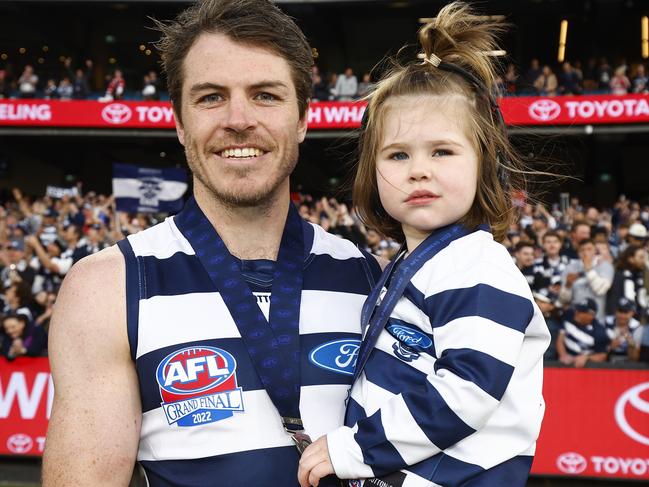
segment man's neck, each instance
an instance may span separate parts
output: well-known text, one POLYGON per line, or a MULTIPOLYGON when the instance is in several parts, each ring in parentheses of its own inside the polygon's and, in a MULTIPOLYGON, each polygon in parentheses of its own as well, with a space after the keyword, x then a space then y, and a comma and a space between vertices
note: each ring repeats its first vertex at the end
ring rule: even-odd
POLYGON ((236 207, 220 201, 208 192, 195 185, 194 195, 199 206, 219 235, 232 255, 240 259, 263 259, 276 260, 287 216, 290 199, 288 188, 288 180, 285 188, 281 188, 276 195, 259 206, 245 207, 236 207))

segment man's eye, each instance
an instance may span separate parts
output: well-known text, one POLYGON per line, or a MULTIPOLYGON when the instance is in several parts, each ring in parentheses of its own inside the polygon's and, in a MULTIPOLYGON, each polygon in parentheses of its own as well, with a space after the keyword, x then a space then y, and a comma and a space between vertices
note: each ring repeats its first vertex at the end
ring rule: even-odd
POLYGON ((214 103, 221 100, 221 96, 218 94, 212 93, 214 94, 209 94, 204 96, 200 98, 199 102, 204 103, 214 103))
POLYGON ((257 95, 257 99, 264 101, 274 101, 278 98, 276 96, 270 93, 266 92, 263 92, 257 95))
POLYGON ((400 151, 402 152, 397 152, 390 154, 389 159, 398 160, 405 160, 409 157, 408 156, 405 152, 400 151))

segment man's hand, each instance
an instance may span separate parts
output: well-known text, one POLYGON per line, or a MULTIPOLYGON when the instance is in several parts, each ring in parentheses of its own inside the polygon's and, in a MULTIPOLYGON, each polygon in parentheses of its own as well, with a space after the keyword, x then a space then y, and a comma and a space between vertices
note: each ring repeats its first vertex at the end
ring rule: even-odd
POLYGON ((35 235, 28 235, 24 237, 24 241, 26 245, 30 247, 35 249, 36 247, 40 245, 40 243, 38 239, 35 235))
POLYGON ((320 479, 329 475, 335 473, 331 462, 328 450, 326 435, 321 437, 309 446, 304 452, 299 462, 298 479, 301 487, 307 487, 311 486, 318 487, 320 479))
POLYGON ((570 272, 566 274, 566 282, 565 284, 567 288, 571 288, 574 283, 578 278, 579 274, 574 272, 570 272))
POLYGON ((589 356, 584 354, 580 355, 579 355, 574 358, 574 366, 578 368, 583 368, 589 360, 589 356))
POLYGON ((565 365, 573 365, 574 361, 573 357, 570 355, 566 353, 559 356, 559 361, 565 365))

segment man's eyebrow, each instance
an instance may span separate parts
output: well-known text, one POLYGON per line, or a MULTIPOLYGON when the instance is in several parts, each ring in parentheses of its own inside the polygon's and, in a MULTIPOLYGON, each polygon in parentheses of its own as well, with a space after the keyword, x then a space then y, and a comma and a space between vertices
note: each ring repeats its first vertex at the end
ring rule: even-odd
POLYGON ((189 91, 190 95, 193 95, 205 91, 221 91, 226 90, 226 87, 213 83, 207 82, 199 83, 192 85, 189 91))
MULTIPOLYGON (((228 91, 227 87, 215 83, 207 82, 199 83, 192 85, 189 91, 190 95, 194 95, 201 92, 208 91, 228 91)), ((288 86, 283 81, 277 80, 264 80, 247 87, 250 89, 277 88, 288 89, 288 86)))

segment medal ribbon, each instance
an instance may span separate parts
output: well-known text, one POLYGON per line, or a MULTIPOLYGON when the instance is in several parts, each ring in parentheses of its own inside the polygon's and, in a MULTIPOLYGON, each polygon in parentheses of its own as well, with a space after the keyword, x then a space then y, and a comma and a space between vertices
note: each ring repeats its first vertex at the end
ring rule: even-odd
POLYGON ((299 322, 304 260, 304 249, 303 222, 294 206, 290 204, 274 272, 269 317, 269 321, 265 318, 236 261, 192 196, 182 212, 175 217, 174 221, 181 232, 190 243, 196 254, 221 296, 238 328, 251 360, 264 387, 278 411, 287 430, 302 430, 299 408, 300 394, 300 361, 299 322))
POLYGON ((436 230, 430 235, 407 257, 399 262, 401 252, 396 256, 385 269, 379 281, 370 294, 364 304, 361 317, 363 328, 366 332, 360 347, 354 376, 353 383, 358 379, 381 332, 411 279, 420 268, 453 241, 470 233, 465 227, 459 224, 453 224, 436 230), (392 276, 389 287, 380 304, 378 304, 380 294, 390 276, 392 276))

